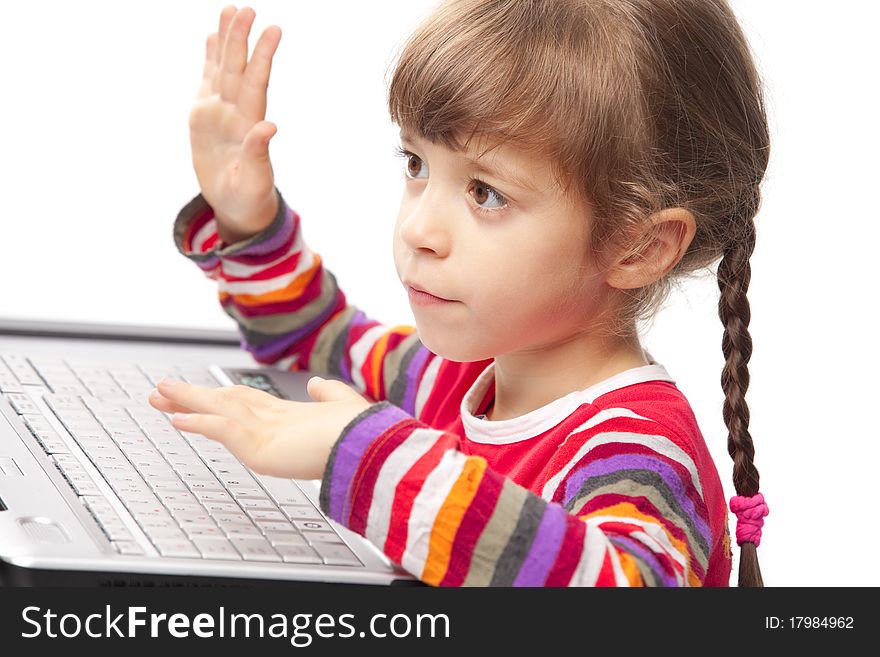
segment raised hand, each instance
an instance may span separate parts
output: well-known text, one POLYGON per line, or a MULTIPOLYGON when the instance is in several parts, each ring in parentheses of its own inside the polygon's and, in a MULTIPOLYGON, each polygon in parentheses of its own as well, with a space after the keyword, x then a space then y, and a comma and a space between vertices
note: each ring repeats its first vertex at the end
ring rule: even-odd
POLYGON ((278 209, 278 200, 274 190, 274 176, 267 144, 277 131, 275 124, 265 120, 268 84, 272 61, 281 37, 281 29, 270 25, 262 33, 248 62, 248 38, 255 15, 253 8, 228 6, 221 11, 219 31, 208 36, 203 81, 189 118, 193 163, 202 194, 214 210, 220 238, 227 243, 237 242, 261 231, 271 223, 278 209))

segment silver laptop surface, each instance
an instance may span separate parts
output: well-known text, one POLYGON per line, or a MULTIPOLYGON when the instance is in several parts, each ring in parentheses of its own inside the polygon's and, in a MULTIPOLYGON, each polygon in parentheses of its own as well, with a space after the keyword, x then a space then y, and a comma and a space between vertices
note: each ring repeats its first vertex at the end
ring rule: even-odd
POLYGON ((324 582, 386 585, 420 583, 360 536, 329 520, 318 508, 319 481, 290 480, 253 474, 216 441, 174 429, 168 416, 147 404, 147 394, 162 376, 169 375, 203 386, 247 384, 288 400, 310 401, 305 389, 309 374, 254 367, 254 360, 239 346, 236 332, 62 323, 0 319, 0 565, 7 581, 15 583, 71 582, 64 575, 77 574, 76 582, 144 584, 189 581, 202 583, 281 582, 324 582))

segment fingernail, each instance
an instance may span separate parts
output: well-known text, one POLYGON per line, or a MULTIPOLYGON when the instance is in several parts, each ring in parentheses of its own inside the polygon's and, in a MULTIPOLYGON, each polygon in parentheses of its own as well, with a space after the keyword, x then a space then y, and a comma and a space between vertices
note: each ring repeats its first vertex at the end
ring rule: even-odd
POLYGON ((167 386, 171 386, 176 385, 177 381, 167 376, 164 376, 158 383, 167 386))
POLYGON ((157 388, 154 388, 150 391, 149 396, 153 398, 158 398, 161 396, 157 388))
POLYGON ((186 424, 190 418, 190 414, 180 413, 174 413, 172 419, 173 421, 182 426, 186 424))

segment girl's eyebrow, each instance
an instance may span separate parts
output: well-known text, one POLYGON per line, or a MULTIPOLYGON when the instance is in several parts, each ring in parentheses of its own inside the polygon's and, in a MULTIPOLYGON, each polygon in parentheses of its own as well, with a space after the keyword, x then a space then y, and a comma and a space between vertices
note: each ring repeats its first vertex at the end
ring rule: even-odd
MULTIPOLYGON (((530 180, 514 174, 512 171, 496 164, 494 168, 488 166, 482 162, 466 154, 462 151, 458 150, 460 157, 465 160, 476 172, 490 175, 513 184, 521 189, 534 192, 539 191, 536 185, 530 180)), ((404 146, 412 145, 421 141, 418 137, 401 131, 400 136, 400 140, 404 146)))

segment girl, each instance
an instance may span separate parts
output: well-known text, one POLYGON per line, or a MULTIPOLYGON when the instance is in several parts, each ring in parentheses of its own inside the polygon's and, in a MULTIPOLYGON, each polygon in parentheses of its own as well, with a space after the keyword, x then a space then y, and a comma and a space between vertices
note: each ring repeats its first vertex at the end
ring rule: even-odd
POLYGON ((742 32, 726 0, 446 0, 412 35, 400 55, 389 91, 390 118, 400 127, 406 184, 394 233, 394 259, 418 326, 385 327, 350 305, 319 257, 302 240, 300 217, 276 190, 267 146, 277 127, 265 120, 267 84, 281 30, 266 28, 247 61, 253 10, 224 8, 218 33, 209 36, 203 86, 190 118, 194 166, 202 192, 183 209, 173 226, 176 246, 218 284, 221 307, 240 325, 243 345, 261 365, 330 374, 343 381, 309 380, 308 392, 317 403, 292 403, 244 386, 210 389, 164 379, 150 398, 157 409, 174 413, 174 426, 218 440, 257 473, 322 481, 320 504, 329 517, 363 535, 410 572, 431 585, 498 585, 727 586, 732 558, 723 488, 691 408, 664 367, 640 346, 636 323, 656 312, 676 279, 718 261, 719 314, 724 327, 724 413, 734 474, 741 586, 762 586, 756 554, 764 514, 745 401, 750 353, 748 288, 761 181, 768 162, 768 131, 759 79, 742 32))

